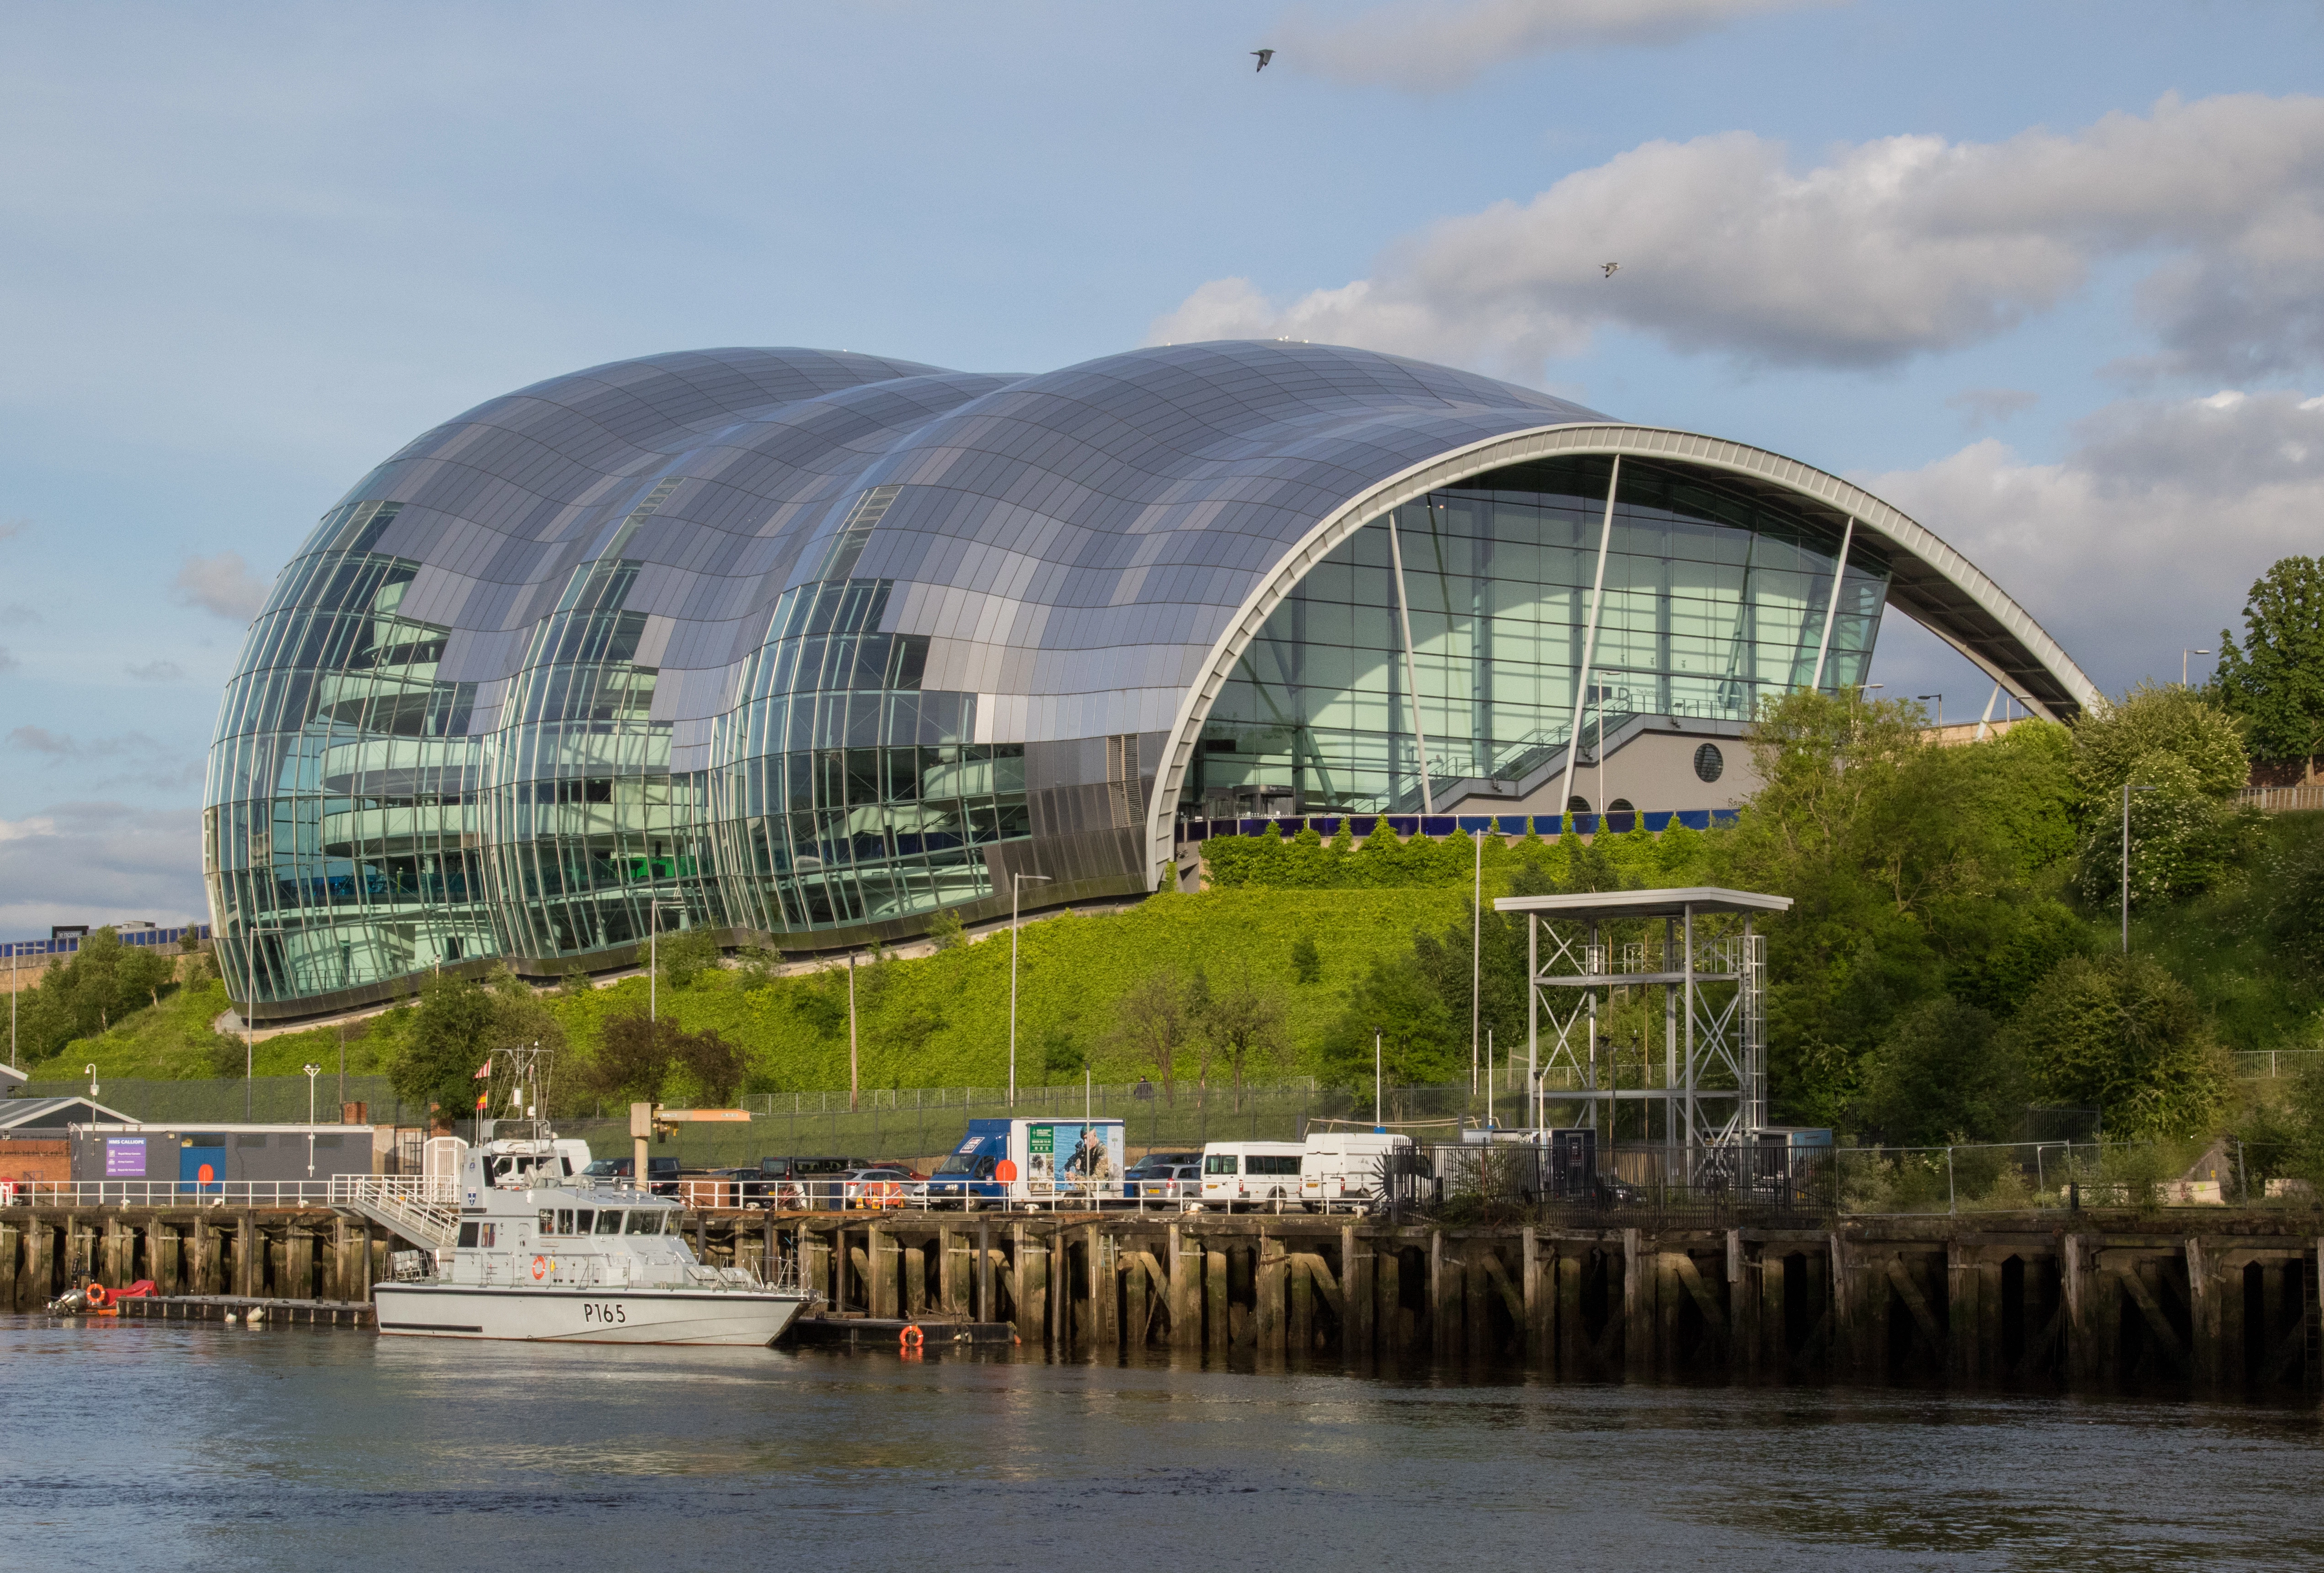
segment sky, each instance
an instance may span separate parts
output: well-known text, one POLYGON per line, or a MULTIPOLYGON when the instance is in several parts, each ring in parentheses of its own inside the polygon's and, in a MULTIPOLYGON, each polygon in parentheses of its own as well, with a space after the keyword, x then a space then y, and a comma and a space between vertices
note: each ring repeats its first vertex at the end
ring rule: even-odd
MULTIPOLYGON (((2276 557, 2315 551, 2324 501, 2324 5, 2314 0, 1390 0, 1382 4, 655 4, 53 5, 5 0, 0 30, 0 937, 42 936, 51 923, 198 918, 201 759, 247 619, 304 531, 356 478, 415 435, 497 393, 585 365, 676 348, 774 344, 868 351, 973 371, 1044 371, 1148 343, 1277 335, 1406 353, 1550 390, 1627 419, 1703 431, 1770 448, 1857 481, 1915 517, 1993 575, 2108 691, 2180 676, 2181 649, 2213 647, 2276 557)), ((1947 720, 1979 712, 1992 685, 1900 613, 1886 620, 1873 675, 1891 697, 1941 693, 1947 720)))

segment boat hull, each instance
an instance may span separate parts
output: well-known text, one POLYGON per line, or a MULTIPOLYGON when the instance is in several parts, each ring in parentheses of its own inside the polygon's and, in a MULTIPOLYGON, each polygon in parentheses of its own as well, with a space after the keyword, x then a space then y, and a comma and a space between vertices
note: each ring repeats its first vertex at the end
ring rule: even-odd
POLYGON ((655 1345, 767 1346, 781 1335, 805 1304, 805 1296, 780 1292, 476 1287, 438 1283, 379 1283, 373 1290, 378 1330, 383 1336, 655 1345))

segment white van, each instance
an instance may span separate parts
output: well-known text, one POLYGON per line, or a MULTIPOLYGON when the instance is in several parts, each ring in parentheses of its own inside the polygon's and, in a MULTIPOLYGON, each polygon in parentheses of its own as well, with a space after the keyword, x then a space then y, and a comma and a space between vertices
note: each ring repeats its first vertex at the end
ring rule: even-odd
POLYGON ((1299 1200, 1301 1166, 1305 1150, 1302 1144, 1275 1141, 1210 1142, 1204 1149, 1201 1196, 1203 1205, 1232 1212, 1238 1205, 1262 1205, 1299 1200))
POLYGON ((1380 1196, 1380 1176, 1388 1154, 1413 1149, 1413 1140, 1406 1136, 1349 1130, 1312 1132, 1305 1141, 1300 1173, 1302 1200, 1314 1208, 1343 1201, 1371 1201, 1380 1196))

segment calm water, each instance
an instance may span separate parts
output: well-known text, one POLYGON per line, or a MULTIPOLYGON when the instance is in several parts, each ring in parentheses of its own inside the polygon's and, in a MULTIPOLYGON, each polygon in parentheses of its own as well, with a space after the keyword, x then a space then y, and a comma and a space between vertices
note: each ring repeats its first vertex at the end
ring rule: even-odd
POLYGON ((632 1350, 385 1340, 347 1330, 51 1322, 0 1317, 0 1567, 430 1568, 514 1556, 555 1570, 761 1567, 970 1569, 1031 1566, 1166 1573, 1228 1567, 1511 1568, 1577 1556, 1614 1568, 2312 1568, 2324 1564, 2324 1432, 2316 1412, 2122 1400, 1973 1398, 1891 1392, 1388 1382, 1316 1375, 1247 1374, 812 1352, 632 1350))

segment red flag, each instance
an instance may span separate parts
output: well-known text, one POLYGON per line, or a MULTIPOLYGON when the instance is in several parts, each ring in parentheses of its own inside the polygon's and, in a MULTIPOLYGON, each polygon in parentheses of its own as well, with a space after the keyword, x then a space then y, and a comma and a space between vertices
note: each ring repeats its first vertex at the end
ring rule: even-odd
POLYGON ((489 1078, 491 1068, 491 1062, 489 1056, 477 1072, 474 1073, 473 1080, 485 1080, 489 1078))

